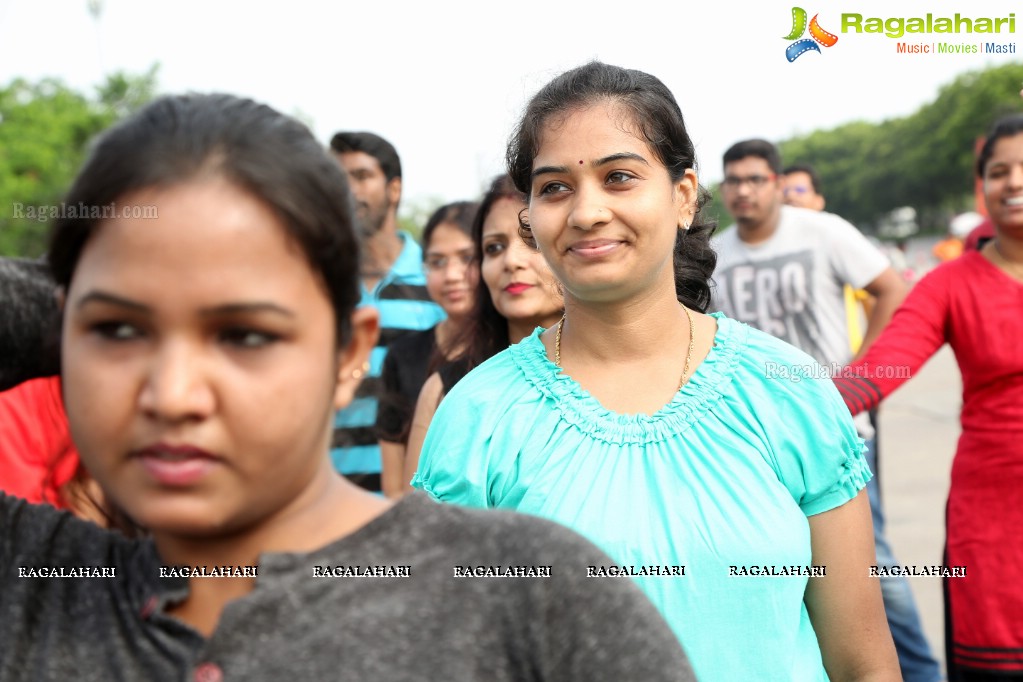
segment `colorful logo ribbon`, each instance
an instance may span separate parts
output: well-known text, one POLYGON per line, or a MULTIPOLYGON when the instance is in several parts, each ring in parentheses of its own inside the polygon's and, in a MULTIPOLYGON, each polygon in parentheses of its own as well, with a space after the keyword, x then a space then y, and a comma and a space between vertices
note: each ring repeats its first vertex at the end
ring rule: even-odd
POLYGON ((807 12, 799 7, 792 7, 792 29, 788 35, 783 38, 787 40, 797 40, 786 48, 785 54, 787 59, 790 63, 803 54, 811 50, 821 53, 818 43, 825 47, 834 46, 838 40, 837 36, 821 28, 818 22, 818 15, 814 15, 809 24, 809 31, 811 38, 796 39, 800 38, 807 29, 807 12))

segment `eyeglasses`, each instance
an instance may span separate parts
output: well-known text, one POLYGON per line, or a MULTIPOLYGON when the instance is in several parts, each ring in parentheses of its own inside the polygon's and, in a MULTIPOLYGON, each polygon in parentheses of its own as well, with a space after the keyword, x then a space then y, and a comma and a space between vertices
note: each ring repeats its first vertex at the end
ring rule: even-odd
POLYGON ((763 188, 767 183, 776 179, 777 175, 773 173, 766 175, 755 175, 746 177, 730 176, 726 176, 720 185, 729 190, 734 190, 738 189, 745 184, 749 184, 752 189, 757 190, 763 188))
POLYGON ((790 194, 797 194, 801 195, 809 193, 811 191, 809 187, 801 186, 789 186, 784 188, 784 193, 786 196, 790 194))
POLYGON ((452 258, 464 268, 467 268, 475 262, 475 257, 473 253, 469 252, 462 252, 451 256, 431 255, 426 258, 424 262, 426 269, 434 272, 446 270, 452 258))

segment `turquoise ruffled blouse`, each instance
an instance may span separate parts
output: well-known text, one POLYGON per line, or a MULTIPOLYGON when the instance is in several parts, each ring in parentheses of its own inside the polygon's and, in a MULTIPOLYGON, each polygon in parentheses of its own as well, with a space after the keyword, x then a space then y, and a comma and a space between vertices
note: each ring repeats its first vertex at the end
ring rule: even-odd
POLYGON ((597 571, 594 580, 624 579, 622 573, 632 576, 666 618, 683 645, 700 680, 828 680, 803 598, 812 565, 808 517, 849 502, 871 477, 848 410, 822 367, 799 349, 717 313, 717 331, 711 352, 669 404, 651 416, 611 413, 548 359, 539 330, 473 370, 445 397, 432 421, 413 483, 441 501, 477 507, 507 508, 557 521, 589 538, 617 562, 615 571, 597 571))

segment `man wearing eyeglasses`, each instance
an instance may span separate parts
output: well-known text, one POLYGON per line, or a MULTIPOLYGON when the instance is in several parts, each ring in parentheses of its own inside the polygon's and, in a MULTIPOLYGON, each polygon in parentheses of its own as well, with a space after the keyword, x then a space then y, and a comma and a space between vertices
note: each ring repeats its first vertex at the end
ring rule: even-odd
POLYGON ((785 168, 783 172, 783 181, 784 202, 788 205, 819 211, 824 210, 825 200, 820 191, 820 180, 814 168, 805 164, 794 164, 785 168))
MULTIPOLYGON (((736 222, 713 241, 718 258, 715 274, 714 306, 725 314, 775 336, 805 351, 826 369, 836 371, 853 360, 844 287, 866 290, 875 300, 862 341, 855 355, 859 356, 879 334, 907 293, 907 288, 886 257, 858 229, 840 217, 823 211, 824 201, 814 187, 813 174, 805 171, 785 177, 777 147, 763 139, 754 139, 737 142, 724 153, 724 176, 720 189, 724 204, 736 222)), ((882 594, 905 681, 940 681, 941 674, 923 634, 907 580, 882 578, 882 594)), ((876 525, 875 540, 879 566, 897 563, 881 533, 883 521, 876 491, 870 496, 876 525)), ((867 413, 854 418, 859 434, 867 441, 871 463, 875 436, 867 413)), ((795 368, 784 376, 802 376, 795 368)))
MULTIPOLYGON (((821 183, 816 170, 808 164, 792 164, 783 169, 784 189, 784 201, 786 205, 810 209, 816 211, 824 211, 826 200, 821 193, 821 183)), ((873 307, 873 300, 865 290, 853 288, 847 285, 843 288, 846 310, 846 317, 848 328, 848 335, 851 352, 855 354, 863 343, 863 326, 861 322, 861 308, 864 316, 868 320, 873 307)))
POLYGON ((715 240, 718 262, 714 277, 716 285, 715 304, 726 314, 799 347, 827 368, 851 362, 843 289, 844 285, 866 289, 877 301, 870 317, 859 354, 876 338, 906 294, 906 286, 890 265, 888 258, 847 221, 833 214, 785 205, 785 185, 779 152, 772 143, 754 138, 734 144, 724 155, 725 176, 720 188, 724 203, 736 222, 715 240))

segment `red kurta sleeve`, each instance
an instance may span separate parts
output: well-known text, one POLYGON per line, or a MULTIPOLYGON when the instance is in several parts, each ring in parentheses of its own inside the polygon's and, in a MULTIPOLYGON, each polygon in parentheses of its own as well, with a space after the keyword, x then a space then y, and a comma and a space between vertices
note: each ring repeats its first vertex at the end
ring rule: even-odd
POLYGON ((946 342, 949 315, 950 285, 949 268, 938 267, 916 284, 880 335, 869 348, 861 360, 847 367, 833 380, 853 415, 872 409, 915 374, 932 355, 946 342))

